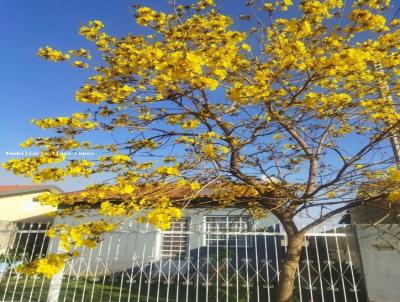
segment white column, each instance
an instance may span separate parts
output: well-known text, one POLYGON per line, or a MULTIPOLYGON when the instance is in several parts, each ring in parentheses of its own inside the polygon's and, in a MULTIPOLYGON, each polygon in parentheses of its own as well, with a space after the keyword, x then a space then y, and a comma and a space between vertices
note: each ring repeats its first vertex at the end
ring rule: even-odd
MULTIPOLYGON (((62 269, 60 272, 53 276, 50 282, 48 293, 47 302, 58 302, 60 294, 63 277, 64 271, 66 269, 62 269)), ((51 243, 49 247, 48 252, 52 252, 52 243, 55 243, 54 250, 55 248, 56 252, 61 252, 60 241, 56 239, 51 239, 51 243)))
POLYGON ((64 269, 52 277, 49 288, 47 302, 58 302, 61 288, 63 277, 64 269))

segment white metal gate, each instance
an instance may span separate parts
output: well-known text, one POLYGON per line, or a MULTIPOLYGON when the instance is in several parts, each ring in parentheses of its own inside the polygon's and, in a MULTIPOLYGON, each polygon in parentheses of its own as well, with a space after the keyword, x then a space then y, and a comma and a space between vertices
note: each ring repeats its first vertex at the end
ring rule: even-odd
MULTIPOLYGON (((156 302, 160 301, 221 302, 229 301, 244 302, 274 301, 276 290, 280 277, 280 268, 285 248, 285 235, 276 224, 266 229, 249 231, 241 228, 236 231, 218 230, 195 230, 182 227, 168 232, 158 232, 148 226, 126 225, 106 236, 96 249, 80 249, 81 255, 71 260, 63 272, 49 280, 40 276, 29 277, 16 274, 15 268, 19 263, 32 260, 51 251, 57 251, 57 241, 45 238, 45 231, 49 225, 37 224, 21 224, 12 229, 0 230, 0 301, 96 301, 117 301, 156 302)), ((366 301, 357 249, 351 226, 338 227, 315 230, 306 236, 298 271, 295 290, 297 301, 340 302, 366 301)))

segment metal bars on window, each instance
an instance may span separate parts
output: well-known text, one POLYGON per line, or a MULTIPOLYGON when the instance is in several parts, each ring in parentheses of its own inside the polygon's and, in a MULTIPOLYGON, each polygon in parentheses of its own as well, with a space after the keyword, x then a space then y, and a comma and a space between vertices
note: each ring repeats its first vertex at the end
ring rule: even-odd
POLYGON ((250 216, 236 215, 230 215, 228 216, 205 216, 206 232, 206 241, 208 245, 213 246, 222 246, 228 243, 234 244, 239 247, 244 247, 252 244, 252 240, 248 240, 246 243, 246 237, 239 234, 251 231, 252 224, 252 220, 250 216))
POLYGON ((185 217, 178 220, 172 222, 171 227, 168 231, 163 232, 162 237, 162 242, 161 253, 163 258, 174 258, 186 256, 186 253, 188 241, 188 236, 187 232, 189 231, 189 218, 185 217))

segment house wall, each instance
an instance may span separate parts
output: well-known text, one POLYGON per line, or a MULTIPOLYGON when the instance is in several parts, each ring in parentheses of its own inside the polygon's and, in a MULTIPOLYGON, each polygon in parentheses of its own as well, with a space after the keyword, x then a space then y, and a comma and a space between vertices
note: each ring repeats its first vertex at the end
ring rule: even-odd
POLYGON ((14 242, 16 235, 15 231, 16 229, 16 224, 12 222, 4 221, 0 221, 0 255, 6 252, 10 246, 12 246, 14 242))
POLYGON ((36 222, 37 219, 39 223, 40 222, 47 222, 50 218, 45 216, 45 214, 56 210, 56 208, 51 206, 43 206, 38 202, 33 199, 43 192, 38 192, 32 193, 6 196, 0 198, 0 205, 1 209, 0 214, 0 221, 14 221, 29 220, 29 222, 36 222))
POLYGON ((47 223, 52 221, 53 217, 48 216, 45 214, 56 210, 55 207, 41 205, 41 204, 33 199, 43 192, 35 192, 36 193, 13 194, 15 195, 4 196, 0 197, 0 254, 4 253, 8 247, 12 246, 16 235, 15 231, 17 228, 17 222, 24 222, 28 224, 33 223, 47 223))
POLYGON ((368 294, 368 302, 399 302, 400 268, 400 247, 397 237, 392 234, 400 234, 400 225, 387 224, 375 226, 371 225, 366 226, 356 225, 357 234, 365 281, 368 294))
POLYGON ((378 206, 362 205, 354 208, 350 210, 351 222, 354 224, 373 224, 378 222, 382 224, 400 224, 400 217, 396 214, 400 212, 400 205, 393 204, 392 213, 388 213, 387 209, 384 207, 380 208, 378 203, 378 206))
MULTIPOLYGON (((78 250, 82 256, 76 260, 71 262, 69 266, 64 273, 68 274, 72 272, 79 275, 90 275, 113 274, 142 264, 142 262, 159 261, 159 265, 163 265, 163 261, 160 256, 161 255, 162 233, 153 226, 148 224, 136 224, 136 218, 128 218, 119 229, 109 234, 105 234, 102 240, 95 249, 88 249, 86 248, 78 250)), ((211 249, 205 249, 206 242, 204 234, 205 230, 205 216, 214 216, 239 215, 243 214, 243 209, 215 210, 193 209, 187 209, 184 213, 184 217, 190 217, 190 227, 189 231, 192 232, 189 236, 186 258, 206 257, 216 252, 211 249)), ((272 215, 255 223, 254 229, 260 230, 265 229, 279 221, 272 215)), ((97 211, 95 209, 78 223, 81 223, 102 219, 109 220, 109 217, 101 217, 97 215, 97 211)), ((64 218, 56 218, 54 223, 65 223, 73 225, 78 222, 69 217, 64 218)), ((58 243, 58 239, 52 239, 49 248, 49 253, 57 252, 58 243)), ((261 253, 265 253, 264 243, 264 239, 257 238, 257 248, 261 253)), ((239 248, 236 252, 241 253, 237 256, 241 259, 245 256, 245 248, 239 248)), ((256 253, 253 247, 252 254, 256 253)), ((176 262, 183 260, 173 260, 176 262)))

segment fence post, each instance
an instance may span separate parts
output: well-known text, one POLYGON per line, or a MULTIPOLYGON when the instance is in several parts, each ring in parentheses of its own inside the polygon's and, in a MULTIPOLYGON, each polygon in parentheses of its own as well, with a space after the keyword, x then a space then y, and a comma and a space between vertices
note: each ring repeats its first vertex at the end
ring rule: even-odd
POLYGON ((50 282, 49 290, 48 293, 47 302, 58 302, 60 294, 63 277, 64 270, 60 271, 60 272, 53 276, 50 282))
MULTIPOLYGON (((65 268, 64 267, 61 271, 52 277, 50 282, 47 299, 47 302, 58 302, 60 294, 62 282, 63 280, 63 276, 65 268)), ((56 245, 56 246, 55 250, 58 252, 62 251, 61 247, 60 246, 60 241, 56 239, 50 239, 55 241, 56 245)), ((49 249, 50 251, 51 249, 51 245, 49 249)))

